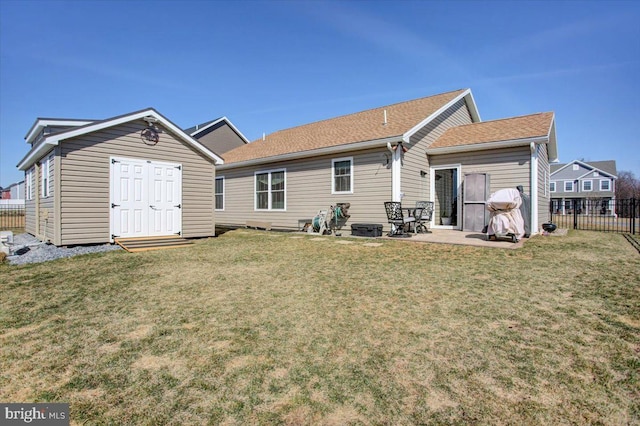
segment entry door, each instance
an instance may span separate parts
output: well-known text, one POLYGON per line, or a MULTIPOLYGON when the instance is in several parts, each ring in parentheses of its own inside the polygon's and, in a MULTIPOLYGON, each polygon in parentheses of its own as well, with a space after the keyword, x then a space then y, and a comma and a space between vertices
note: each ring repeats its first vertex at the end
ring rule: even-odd
POLYGON ((181 166, 177 164, 165 163, 136 159, 112 158, 110 167, 111 173, 111 188, 110 192, 111 204, 111 237, 139 237, 181 234, 181 166))

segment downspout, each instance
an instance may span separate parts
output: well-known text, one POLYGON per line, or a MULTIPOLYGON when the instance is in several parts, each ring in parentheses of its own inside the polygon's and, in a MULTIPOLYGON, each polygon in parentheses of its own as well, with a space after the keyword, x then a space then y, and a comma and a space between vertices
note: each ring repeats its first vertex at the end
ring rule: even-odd
POLYGON ((531 155, 530 168, 531 166, 530 175, 531 208, 530 215, 531 213, 531 234, 538 233, 538 167, 539 169, 538 160, 538 152, 536 143, 532 142, 530 144, 531 155))

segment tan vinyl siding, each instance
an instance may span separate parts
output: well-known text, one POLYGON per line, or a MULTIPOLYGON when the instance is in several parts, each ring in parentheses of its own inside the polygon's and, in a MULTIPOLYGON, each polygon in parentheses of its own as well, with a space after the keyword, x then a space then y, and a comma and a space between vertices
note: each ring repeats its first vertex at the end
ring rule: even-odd
MULTIPOLYGON (((550 167, 548 159, 547 144, 539 144, 538 163, 538 183, 537 181, 538 189, 538 228, 540 228, 542 224, 549 220, 550 198, 549 183, 550 167)), ((540 232, 540 229, 532 229, 531 232, 540 232)))
POLYGON ((475 151, 464 153, 447 154, 430 156, 430 166, 461 164, 461 173, 464 179, 464 173, 490 173, 490 192, 492 193, 500 189, 511 188, 522 185, 525 193, 530 194, 530 148, 527 146, 483 151, 475 151))
POLYGON ((225 210, 216 212, 216 221, 220 225, 244 226, 248 220, 267 221, 276 229, 297 229, 299 219, 312 219, 320 209, 326 209, 338 202, 351 202, 350 216, 343 231, 348 233, 352 223, 375 223, 387 225, 383 202, 391 199, 391 171, 384 164, 386 148, 380 149, 318 157, 304 160, 271 163, 267 165, 246 168, 226 169, 218 172, 225 177, 225 210), (256 211, 254 207, 254 172, 259 171, 278 170, 286 168, 286 211, 256 211), (354 176, 353 187, 353 194, 331 194, 332 159, 353 157, 354 176))
POLYGON ((469 112, 464 99, 461 99, 432 121, 426 126, 411 137, 408 151, 405 155, 403 161, 404 165, 401 174, 401 190, 404 194, 403 203, 410 205, 415 205, 415 201, 422 200, 429 200, 429 165, 427 159, 426 150, 429 145, 445 132, 446 129, 455 126, 472 123, 472 119, 469 112), (425 176, 421 176, 420 171, 428 172, 425 176))
POLYGON ((153 146, 146 145, 140 138, 140 131, 147 126, 144 121, 139 120, 63 141, 61 147, 61 180, 60 184, 61 200, 61 244, 66 245, 109 242, 110 236, 110 156, 177 163, 182 164, 182 230, 185 237, 209 236, 214 234, 213 184, 215 173, 213 164, 194 151, 166 130, 162 129, 159 142, 153 146))

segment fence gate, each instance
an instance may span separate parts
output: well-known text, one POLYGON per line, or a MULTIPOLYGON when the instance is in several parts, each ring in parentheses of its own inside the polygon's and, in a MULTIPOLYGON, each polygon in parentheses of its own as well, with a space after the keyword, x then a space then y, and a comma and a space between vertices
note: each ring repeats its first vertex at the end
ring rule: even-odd
POLYGON ((621 200, 599 199, 568 199, 562 203, 558 200, 552 200, 550 204, 550 220, 560 227, 572 229, 622 233, 640 234, 640 199, 625 199, 621 200))

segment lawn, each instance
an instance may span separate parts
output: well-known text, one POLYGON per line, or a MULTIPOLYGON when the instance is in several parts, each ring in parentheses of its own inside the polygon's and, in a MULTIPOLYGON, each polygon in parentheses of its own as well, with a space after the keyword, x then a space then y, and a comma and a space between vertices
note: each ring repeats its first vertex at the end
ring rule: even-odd
POLYGON ((567 237, 534 237, 518 251, 395 241, 306 236, 239 230, 180 249, 132 254, 113 252, 20 267, 0 265, 0 402, 69 401, 73 424, 395 424, 639 424, 640 416, 640 255, 621 235, 571 231, 567 237))

